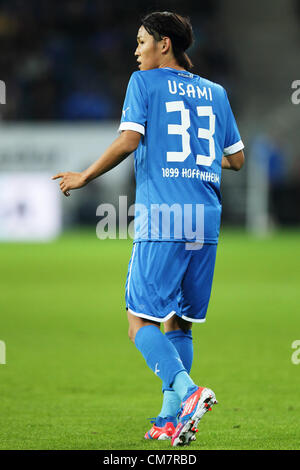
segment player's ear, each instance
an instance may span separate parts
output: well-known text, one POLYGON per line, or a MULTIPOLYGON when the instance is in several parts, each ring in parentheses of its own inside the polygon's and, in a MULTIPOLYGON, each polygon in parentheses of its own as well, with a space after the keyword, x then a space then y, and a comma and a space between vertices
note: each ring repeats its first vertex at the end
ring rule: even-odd
POLYGON ((163 36, 161 43, 162 41, 162 46, 161 46, 162 48, 161 49, 162 53, 166 53, 170 50, 171 46, 171 42, 170 38, 165 36, 164 38, 163 36))

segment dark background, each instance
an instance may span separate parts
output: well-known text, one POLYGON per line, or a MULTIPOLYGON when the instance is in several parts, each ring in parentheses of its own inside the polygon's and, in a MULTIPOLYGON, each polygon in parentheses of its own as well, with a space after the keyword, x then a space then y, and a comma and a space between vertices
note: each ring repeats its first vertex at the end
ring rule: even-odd
MULTIPOLYGON (((227 90, 246 148, 247 163, 239 178, 226 174, 223 179, 223 223, 254 227, 252 198, 255 192, 256 174, 248 165, 251 158, 258 170, 265 173, 265 182, 268 186, 267 215, 266 226, 296 225, 300 224, 300 178, 299 147, 300 105, 291 103, 292 81, 299 79, 300 13, 299 0, 269 0, 249 2, 211 0, 194 2, 189 0, 157 1, 148 2, 133 0, 126 2, 118 0, 107 2, 100 0, 0 0, 0 78, 6 83, 7 103, 0 110, 2 122, 11 123, 76 122, 99 122, 119 120, 126 88, 130 75, 136 68, 134 53, 136 46, 136 34, 143 14, 155 10, 173 10, 190 17, 195 32, 195 42, 188 52, 194 64, 193 72, 222 84, 227 90)), ((94 223, 94 218, 88 216, 85 223, 94 223)), ((129 186, 134 184, 132 177, 129 186)))

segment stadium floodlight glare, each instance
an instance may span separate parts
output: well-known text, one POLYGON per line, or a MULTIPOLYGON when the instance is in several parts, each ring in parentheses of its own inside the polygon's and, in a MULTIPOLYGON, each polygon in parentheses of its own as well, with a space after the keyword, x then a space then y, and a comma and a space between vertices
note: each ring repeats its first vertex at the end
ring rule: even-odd
POLYGON ((6 104, 6 86, 4 81, 0 80, 0 104, 6 104))

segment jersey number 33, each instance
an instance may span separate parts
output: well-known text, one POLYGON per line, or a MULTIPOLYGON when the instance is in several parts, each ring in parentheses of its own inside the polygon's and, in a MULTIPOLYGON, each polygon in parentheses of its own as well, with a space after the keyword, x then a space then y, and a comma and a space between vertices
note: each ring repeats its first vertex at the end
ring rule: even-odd
MULTIPOLYGON (((178 152, 167 152, 167 161, 172 162, 183 162, 191 154, 190 141, 190 135, 188 131, 190 127, 190 113, 189 109, 185 108, 183 101, 173 101, 165 103, 167 112, 181 112, 181 124, 168 124, 168 134, 176 135, 180 135, 182 140, 182 151, 178 152)), ((215 131, 215 117, 211 106, 197 106, 197 115, 200 117, 209 117, 209 129, 202 128, 198 128, 198 138, 208 140, 209 144, 209 155, 196 154, 196 162, 198 165, 211 166, 211 165, 215 158, 215 143, 213 138, 215 131)))

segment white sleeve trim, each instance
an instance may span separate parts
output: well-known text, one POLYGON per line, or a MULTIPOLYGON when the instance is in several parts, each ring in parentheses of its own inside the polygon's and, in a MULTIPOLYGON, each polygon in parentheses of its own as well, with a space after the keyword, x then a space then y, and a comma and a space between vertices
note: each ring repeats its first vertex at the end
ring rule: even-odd
POLYGON ((228 147, 224 148, 223 153, 224 151, 224 155, 230 155, 236 153, 241 150, 244 149, 244 145, 242 141, 241 140, 228 147))
POLYGON ((137 123, 131 122, 122 122, 119 127, 118 132, 120 132, 126 130, 132 130, 140 133, 143 135, 145 135, 145 129, 143 125, 137 123))

